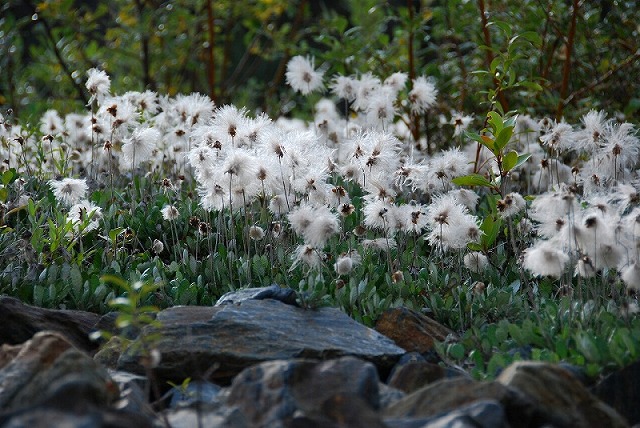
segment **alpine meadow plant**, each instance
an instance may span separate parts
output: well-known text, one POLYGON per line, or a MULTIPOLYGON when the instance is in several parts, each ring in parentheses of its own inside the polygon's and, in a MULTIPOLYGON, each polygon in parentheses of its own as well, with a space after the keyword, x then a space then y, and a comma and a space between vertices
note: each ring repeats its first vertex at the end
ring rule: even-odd
POLYGON ((624 364, 640 353, 636 348, 623 355, 622 345, 638 336, 636 291, 640 288, 640 214, 637 164, 640 142, 635 125, 592 109, 577 124, 508 110, 503 97, 540 89, 537 78, 519 78, 520 48, 539 45, 535 34, 513 34, 506 24, 495 22, 487 27, 499 33, 503 48, 489 47, 494 59, 476 76, 487 79, 486 115, 465 111, 463 105, 445 106, 438 76, 387 68, 347 71, 329 57, 294 55, 288 62, 283 76, 298 100, 308 100, 311 117, 297 118, 293 109, 278 118, 231 104, 217 105, 210 96, 197 93, 169 95, 151 91, 116 94, 105 71, 90 69, 85 83, 90 96, 86 111, 65 115, 49 110, 35 127, 2 121, 0 153, 6 161, 2 170, 0 249, 0 290, 38 304, 105 311, 116 304, 122 325, 152 323, 149 315, 161 307, 177 304, 213 304, 222 293, 239 288, 274 283, 297 290, 305 308, 326 304, 338 306, 359 321, 371 326, 386 309, 402 306, 427 312, 459 333, 460 338, 438 344, 441 357, 471 368, 476 377, 491 377, 521 349, 532 349, 527 358, 569 361, 599 373, 591 364, 624 364), (591 352, 594 347, 610 346, 610 352, 591 352))

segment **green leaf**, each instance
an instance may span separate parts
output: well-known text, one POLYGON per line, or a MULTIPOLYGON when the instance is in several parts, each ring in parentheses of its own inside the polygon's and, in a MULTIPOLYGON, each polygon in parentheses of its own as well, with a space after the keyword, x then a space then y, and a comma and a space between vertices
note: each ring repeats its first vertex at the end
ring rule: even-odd
POLYGON ((3 173, 1 178, 2 182, 5 186, 9 184, 17 178, 17 174, 15 169, 11 168, 3 173))
POLYGON ((575 335, 575 339, 577 348, 584 356, 588 361, 595 362, 600 362, 601 356, 596 343, 591 336, 587 333, 583 331, 575 335))
POLYGON ((8 191, 5 187, 1 187, 0 190, 0 201, 5 202, 8 198, 8 191))
POLYGON ((510 151, 503 157, 502 164, 503 170, 505 173, 510 171, 516 166, 518 159, 518 155, 516 151, 510 151))
POLYGON ((125 230, 125 228, 121 227, 117 227, 119 228, 115 228, 109 231, 108 235, 111 241, 114 242, 115 242, 117 237, 121 232, 125 230))
POLYGON ((35 219, 36 208, 33 199, 29 198, 28 203, 28 212, 30 217, 35 219))
POLYGON ((514 85, 514 87, 522 87, 535 91, 543 91, 544 88, 539 84, 535 82, 529 81, 521 81, 514 85))
POLYGON ((514 126, 507 126, 500 130, 496 138, 494 143, 495 149, 494 154, 500 151, 507 145, 513 134, 514 126))
POLYGON ((525 39, 530 42, 534 45, 536 46, 540 46, 542 42, 541 36, 537 32, 531 31, 525 31, 513 37, 512 39, 515 43, 514 39, 518 38, 525 39))
POLYGON ((489 361, 487 365, 487 373, 492 376, 494 376, 497 374, 498 370, 502 369, 507 366, 507 362, 503 354, 494 354, 489 361))
POLYGON ((453 183, 459 186, 481 186, 491 188, 495 186, 488 180, 483 176, 479 174, 469 174, 471 175, 462 176, 452 179, 453 183))
POLYGON ((522 332, 522 329, 515 324, 509 324, 508 329, 510 336, 515 340, 518 345, 523 346, 528 344, 526 341, 522 332))
POLYGON ((507 38, 510 38, 513 30, 512 29, 512 25, 507 22, 501 21, 492 21, 487 23, 487 27, 494 26, 499 28, 504 33, 507 38))
POLYGON ((492 215, 488 215, 483 221, 480 228, 483 233, 481 240, 484 249, 490 248, 494 243, 500 231, 502 223, 501 219, 495 219, 492 215))
POLYGON ((128 291, 130 290, 130 286, 129 285, 125 280, 120 277, 116 275, 108 274, 101 276, 100 279, 102 282, 109 283, 116 286, 128 291))
POLYGON ((494 136, 499 135, 503 129, 504 125, 502 116, 498 113, 494 111, 489 111, 488 116, 487 123, 489 124, 491 129, 494 136))
POLYGON ((463 345, 459 343, 454 343, 449 346, 448 350, 448 354, 454 359, 459 361, 463 359, 465 354, 465 349, 463 345))
POLYGON ((518 115, 513 115, 509 117, 505 119, 504 120, 504 126, 507 127, 515 127, 518 115))

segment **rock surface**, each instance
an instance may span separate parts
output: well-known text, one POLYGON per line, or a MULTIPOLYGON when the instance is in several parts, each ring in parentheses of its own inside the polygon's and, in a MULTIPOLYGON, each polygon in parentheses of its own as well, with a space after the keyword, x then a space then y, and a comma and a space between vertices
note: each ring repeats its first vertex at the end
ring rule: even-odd
POLYGON ((0 369, 0 426, 6 427, 97 426, 135 426, 141 428, 151 425, 151 419, 132 413, 120 411, 110 406, 118 396, 118 388, 110 378, 105 368, 97 364, 87 353, 77 349, 58 332, 40 331, 29 340, 20 346, 20 350, 10 362, 0 369))
POLYGON ((591 390, 598 398, 612 407, 622 415, 632 425, 640 424, 640 390, 640 361, 637 361, 616 372, 612 373, 595 386, 591 390))
POLYGON ((247 300, 263 300, 268 299, 277 300, 287 304, 297 306, 297 295, 294 290, 287 288, 283 288, 275 284, 268 287, 249 288, 245 289, 232 291, 225 294, 217 301, 215 306, 219 306, 225 304, 237 304, 247 300))
MULTIPOLYGON (((407 328, 410 333, 390 331, 396 339, 414 337, 422 344, 414 348, 426 353, 406 353, 390 339, 355 322, 335 308, 305 309, 270 298, 281 291, 258 290, 231 295, 217 307, 176 307, 159 312, 157 319, 164 325, 156 330, 146 327, 134 341, 120 340, 120 345, 130 347, 119 357, 115 344, 109 357, 82 347, 82 338, 71 339, 61 332, 40 331, 21 344, 4 344, 0 349, 0 427, 182 427, 231 428, 270 427, 336 428, 341 427, 443 428, 448 427, 516 428, 551 427, 624 427, 629 425, 615 410, 596 397, 598 393, 626 414, 632 416, 636 401, 625 402, 622 396, 609 397, 618 386, 634 400, 636 365, 631 366, 593 388, 593 395, 570 370, 550 363, 518 362, 504 369, 496 381, 474 381, 462 371, 430 362, 427 342, 420 342, 425 329, 420 315, 404 309, 394 310, 397 330, 407 328), (163 357, 155 369, 145 371, 140 364, 140 345, 154 345, 163 357), (138 373, 105 370, 102 360, 138 373), (169 379, 177 385, 166 394, 169 379)), ((13 307, 32 313, 31 307, 12 303, 13 307)), ((66 314, 47 314, 55 320, 66 314)), ((434 329, 450 335, 443 326, 434 329)), ((90 320, 90 316, 79 315, 79 319, 90 320)))
POLYGON ((381 418, 374 412, 380 408, 380 401, 378 385, 379 381, 377 371, 374 365, 352 357, 344 357, 338 359, 320 362, 309 360, 284 360, 265 362, 247 369, 234 378, 227 403, 240 409, 251 425, 277 427, 304 423, 308 426, 329 426, 347 418, 355 412, 349 411, 348 406, 341 406, 342 401, 361 406, 367 414, 376 415, 375 417, 367 417, 367 425, 362 421, 360 426, 372 426, 381 425, 381 418), (332 409, 327 414, 326 409, 332 409))
POLYGON ((456 337, 453 331, 434 320, 422 314, 407 308, 393 308, 384 312, 376 322, 375 329, 382 334, 390 338, 400 347, 409 352, 419 352, 417 353, 428 355, 434 351, 434 343, 437 341, 443 341, 449 336, 456 337))
POLYGON ((497 377, 497 382, 509 387, 516 389, 523 393, 547 419, 548 423, 556 427, 574 427, 593 426, 614 428, 628 426, 627 422, 612 408, 601 401, 591 394, 577 378, 567 370, 557 365, 548 363, 531 361, 520 361, 509 366, 497 377))
MULTIPOLYGON (((356 322, 338 309, 333 308, 305 309, 285 304, 279 301, 268 299, 264 300, 246 300, 238 304, 227 304, 216 307, 174 307, 160 312, 156 319, 162 323, 162 333, 154 345, 163 357, 155 370, 160 378, 178 382, 189 376, 223 382, 228 382, 243 369, 265 361, 298 358, 330 359, 348 355, 356 356, 372 362, 382 371, 388 371, 404 352, 385 336, 356 322)), ((159 332, 151 328, 145 328, 138 339, 131 344, 118 360, 118 369, 143 374, 144 370, 139 364, 139 343, 149 336, 159 332)))
POLYGON ((0 344, 18 345, 28 340, 36 333, 44 330, 60 332, 76 347, 82 350, 93 352, 98 348, 98 343, 90 340, 89 335, 94 329, 101 316, 89 312, 69 310, 57 310, 45 309, 23 304, 19 299, 0 295, 0 344))

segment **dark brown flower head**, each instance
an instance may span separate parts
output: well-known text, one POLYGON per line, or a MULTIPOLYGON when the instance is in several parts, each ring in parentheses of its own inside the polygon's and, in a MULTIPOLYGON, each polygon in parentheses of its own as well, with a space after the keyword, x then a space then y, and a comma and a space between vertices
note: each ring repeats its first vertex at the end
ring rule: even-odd
POLYGON ((111 114, 114 117, 118 116, 117 115, 117 108, 118 108, 116 104, 114 104, 107 108, 107 112, 111 114))
POLYGON ((412 211, 411 214, 411 220, 412 224, 417 224, 419 219, 420 215, 422 215, 422 211, 418 211, 420 210, 416 211, 412 211))
POLYGON ((341 216, 346 217, 352 214, 355 210, 355 206, 352 204, 342 204, 340 207, 340 215, 343 215, 341 216))
POLYGON ((336 186, 332 188, 332 192, 338 196, 340 198, 345 197, 347 194, 345 188, 342 186, 336 186))
POLYGON ((205 235, 209 233, 210 229, 210 227, 208 223, 204 222, 199 222, 198 227, 198 231, 201 235, 205 235))
POLYGON ((590 216, 586 218, 584 222, 585 226, 585 227, 590 228, 597 226, 597 218, 594 216, 590 216))
POLYGON ((257 178, 261 181, 263 181, 267 178, 268 174, 266 168, 262 167, 259 167, 257 174, 257 178))

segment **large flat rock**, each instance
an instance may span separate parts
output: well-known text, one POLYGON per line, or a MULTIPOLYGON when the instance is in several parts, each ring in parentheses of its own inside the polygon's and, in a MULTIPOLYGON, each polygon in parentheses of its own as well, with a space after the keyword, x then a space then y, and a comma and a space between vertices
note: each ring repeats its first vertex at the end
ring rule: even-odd
POLYGON ((146 327, 138 338, 123 352, 117 363, 119 369, 139 373, 145 373, 140 365, 141 343, 154 335, 158 335, 153 347, 159 351, 162 357, 154 372, 162 379, 178 381, 188 377, 199 378, 228 382, 243 369, 264 361, 304 358, 324 360, 347 356, 353 356, 372 362, 379 370, 387 371, 405 351, 388 338, 372 329, 357 323, 337 308, 304 309, 270 299, 260 300, 247 300, 237 304, 229 304, 216 307, 174 307, 160 312, 157 318, 162 324, 161 329, 146 327))

